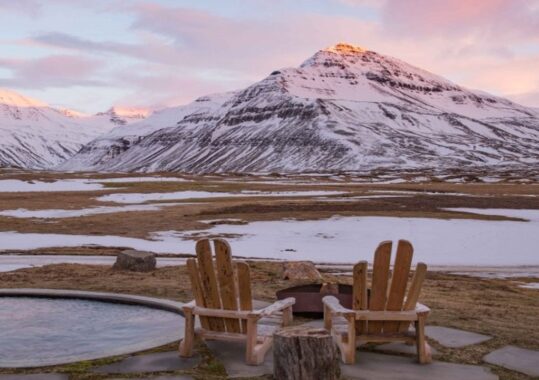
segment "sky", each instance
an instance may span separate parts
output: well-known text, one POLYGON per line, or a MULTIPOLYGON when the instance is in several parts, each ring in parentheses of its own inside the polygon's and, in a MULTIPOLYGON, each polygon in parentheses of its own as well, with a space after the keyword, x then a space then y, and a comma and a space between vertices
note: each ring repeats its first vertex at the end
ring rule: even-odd
POLYGON ((275 69, 297 66, 319 50, 342 41, 398 58, 468 87, 507 97, 522 104, 539 107, 539 0, 153 0, 0 0, 0 86, 44 101, 52 105, 89 113, 104 111, 113 105, 158 108, 185 104, 204 94, 240 89, 263 78, 275 69))

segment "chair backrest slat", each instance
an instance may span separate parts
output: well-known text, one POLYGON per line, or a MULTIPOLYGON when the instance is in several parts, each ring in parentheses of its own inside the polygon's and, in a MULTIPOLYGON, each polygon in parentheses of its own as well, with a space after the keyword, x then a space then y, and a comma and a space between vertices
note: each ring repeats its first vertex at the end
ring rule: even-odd
MULTIPOLYGON (((352 308, 355 310, 366 310, 368 307, 368 298, 367 279, 368 265, 367 261, 361 261, 354 266, 353 271, 353 299, 352 308)), ((366 321, 356 321, 356 331, 359 333, 366 332, 366 328, 367 324, 366 321)))
MULTIPOLYGON (((377 247, 374 258, 372 282, 369 304, 369 310, 376 311, 385 310, 387 294, 387 289, 389 274, 389 270, 391 255, 392 241, 384 241, 377 247)), ((370 322, 368 325, 368 333, 379 333, 382 329, 383 322, 370 322)))
MULTIPOLYGON (((202 307, 206 307, 205 299, 202 287, 200 283, 199 270, 198 272, 197 264, 195 259, 188 259, 186 263, 188 272, 192 286, 193 294, 195 299, 196 305, 202 307)), ((209 330, 210 325, 207 317, 201 317, 200 320, 202 327, 209 330)))
MULTIPOLYGON (((427 265, 424 263, 418 263, 416 267, 414 275, 409 289, 406 298, 405 304, 403 310, 409 311, 410 310, 414 310, 418 301, 422 285, 426 277, 427 269, 427 265)), ((409 323, 401 322, 399 327, 399 331, 403 332, 407 331, 409 327, 409 323)))
MULTIPOLYGON (((390 311, 402 311, 404 300, 413 254, 413 248, 410 242, 403 240, 399 240, 397 250, 393 271, 391 278, 391 284, 386 306, 385 310, 390 311)), ((399 329, 399 322, 385 322, 383 328, 384 333, 397 332, 399 329)))
MULTIPOLYGON (((234 272, 232 264, 231 249, 229 245, 225 240, 219 239, 214 239, 214 245, 217 274, 222 305, 223 309, 230 310, 238 310, 238 300, 236 290, 236 285, 234 279, 234 272)), ((228 332, 236 333, 240 333, 240 324, 238 319, 224 318, 225 327, 228 332)))
MULTIPOLYGON (((201 287, 203 290, 204 298, 207 308, 218 309, 222 308, 213 262, 211 249, 209 240, 205 239, 197 242, 196 245, 196 252, 198 263, 198 269, 200 277, 201 287)), ((214 331, 225 331, 225 327, 223 318, 213 317, 208 317, 210 329, 214 331)))
MULTIPOLYGON (((240 310, 247 311, 253 310, 251 288, 250 269, 247 263, 243 262, 236 262, 236 268, 238 283, 238 290, 239 296, 240 310)), ((242 332, 245 333, 247 332, 247 321, 243 319, 242 324, 242 332)))

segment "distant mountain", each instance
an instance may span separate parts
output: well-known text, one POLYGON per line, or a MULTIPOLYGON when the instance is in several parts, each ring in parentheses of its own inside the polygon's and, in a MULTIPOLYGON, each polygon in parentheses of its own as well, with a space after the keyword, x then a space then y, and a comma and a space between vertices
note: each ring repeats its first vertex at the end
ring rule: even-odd
POLYGON ((361 170, 383 167, 396 168, 453 167, 538 164, 539 160, 539 114, 537 110, 516 104, 506 99, 467 89, 438 76, 394 58, 346 44, 339 44, 318 52, 297 68, 288 68, 275 71, 264 79, 240 91, 200 98, 188 105, 162 111, 126 128, 119 127, 89 143, 59 168, 66 170, 141 171, 224 172, 283 172, 361 170))
POLYGON ((118 125, 124 125, 135 120, 139 121, 143 116, 136 117, 131 115, 122 118, 123 115, 112 114, 88 116, 72 110, 54 108, 41 101, 29 98, 12 91, 0 89, 0 167, 18 167, 36 169, 44 169, 56 166, 72 156, 85 144, 118 125))

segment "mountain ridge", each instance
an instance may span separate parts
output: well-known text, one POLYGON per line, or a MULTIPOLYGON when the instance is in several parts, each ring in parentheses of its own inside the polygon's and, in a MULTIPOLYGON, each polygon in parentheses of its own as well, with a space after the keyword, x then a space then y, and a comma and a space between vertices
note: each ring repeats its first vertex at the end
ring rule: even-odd
MULTIPOLYGON (((441 77, 391 57, 351 45, 339 44, 317 52, 298 67, 276 70, 265 78, 244 89, 221 96, 208 97, 176 109, 176 119, 159 121, 146 131, 126 141, 116 133, 102 136, 82 149, 77 155, 60 166, 64 170, 140 171, 227 172, 286 172, 360 170, 381 167, 461 167, 479 165, 525 165, 539 161, 539 117, 536 111, 499 97, 467 89, 441 77), (200 107, 205 100, 210 101, 211 107, 200 107)), ((144 122, 152 123, 152 116, 144 122)))

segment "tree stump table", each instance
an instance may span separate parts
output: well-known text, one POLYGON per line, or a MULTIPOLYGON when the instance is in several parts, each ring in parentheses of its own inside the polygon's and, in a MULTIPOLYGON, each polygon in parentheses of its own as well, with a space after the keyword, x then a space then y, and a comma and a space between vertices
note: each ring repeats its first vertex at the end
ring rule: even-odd
POLYGON ((304 326, 287 327, 274 334, 273 352, 274 362, 274 379, 301 380, 336 380, 340 378, 340 363, 338 350, 329 332, 322 328, 316 328, 304 326))

